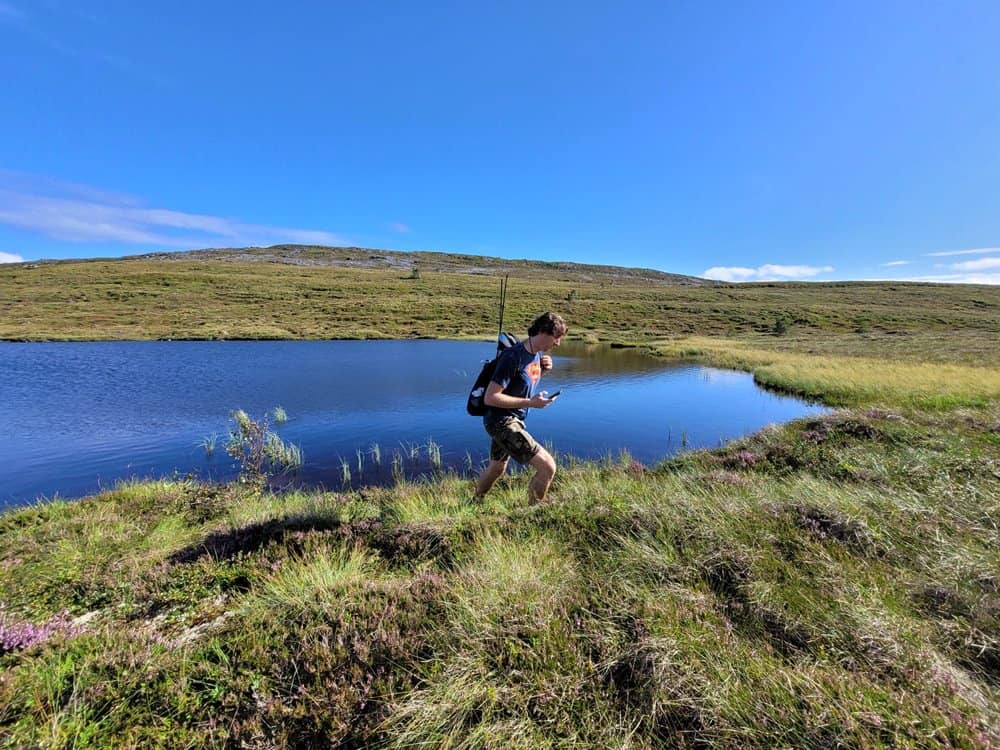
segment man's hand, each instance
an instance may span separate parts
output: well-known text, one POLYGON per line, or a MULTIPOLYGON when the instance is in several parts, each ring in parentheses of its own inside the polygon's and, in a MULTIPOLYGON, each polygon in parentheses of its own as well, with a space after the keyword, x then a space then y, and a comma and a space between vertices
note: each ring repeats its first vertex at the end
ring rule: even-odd
POLYGON ((547 354, 543 354, 540 358, 540 364, 543 374, 547 371, 552 369, 553 365, 551 356, 547 354))
POLYGON ((556 399, 547 397, 547 391, 542 391, 530 399, 529 404, 529 408, 544 408, 553 403, 556 399))

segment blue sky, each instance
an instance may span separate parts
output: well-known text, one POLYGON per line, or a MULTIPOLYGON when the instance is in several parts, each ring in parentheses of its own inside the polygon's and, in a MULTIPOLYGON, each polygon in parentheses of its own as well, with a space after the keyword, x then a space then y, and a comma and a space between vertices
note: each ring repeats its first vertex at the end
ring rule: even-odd
POLYGON ((1000 2, 982 2, 586 2, 189 2, 151 3, 0 0, 0 260, 118 256, 153 251, 284 243, 339 244, 637 266, 730 280, 908 279, 1000 283, 1000 2))

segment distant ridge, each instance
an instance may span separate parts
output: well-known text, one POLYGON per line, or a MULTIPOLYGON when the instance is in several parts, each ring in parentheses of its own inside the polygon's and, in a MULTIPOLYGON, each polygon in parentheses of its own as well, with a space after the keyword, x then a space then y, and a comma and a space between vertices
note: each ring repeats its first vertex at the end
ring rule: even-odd
POLYGON ((336 267, 409 270, 416 268, 423 272, 443 272, 479 275, 492 275, 499 271, 516 275, 537 272, 556 274, 562 272, 578 279, 597 280, 609 278, 633 280, 665 285, 716 286, 722 282, 697 277, 642 268, 631 268, 560 261, 553 262, 428 251, 409 252, 357 247, 335 247, 304 245, 277 245, 269 247, 213 248, 186 251, 150 253, 126 257, 121 260, 199 260, 233 262, 266 262, 305 266, 332 266, 336 267))

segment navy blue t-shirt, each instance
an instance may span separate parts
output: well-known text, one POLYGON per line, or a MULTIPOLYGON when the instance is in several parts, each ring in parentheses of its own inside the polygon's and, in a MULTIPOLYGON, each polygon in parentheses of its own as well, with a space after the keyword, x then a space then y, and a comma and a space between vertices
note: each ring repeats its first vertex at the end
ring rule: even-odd
MULTIPOLYGON (((505 394, 520 398, 530 399, 537 393, 542 371, 539 353, 532 354, 527 351, 523 341, 501 353, 492 380, 502 386, 505 394)), ((492 424, 505 417, 516 416, 522 420, 526 419, 528 409, 501 409, 489 406, 484 416, 484 424, 492 424)))

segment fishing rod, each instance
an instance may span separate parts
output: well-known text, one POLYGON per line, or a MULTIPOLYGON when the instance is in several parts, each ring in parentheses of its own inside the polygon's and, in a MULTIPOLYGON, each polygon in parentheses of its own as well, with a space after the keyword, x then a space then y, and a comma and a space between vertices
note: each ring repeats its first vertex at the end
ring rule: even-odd
POLYGON ((499 355, 503 348, 502 339, 503 341, 503 324, 505 309, 506 295, 509 275, 500 280, 499 313, 499 327, 497 339, 497 355, 499 355))

